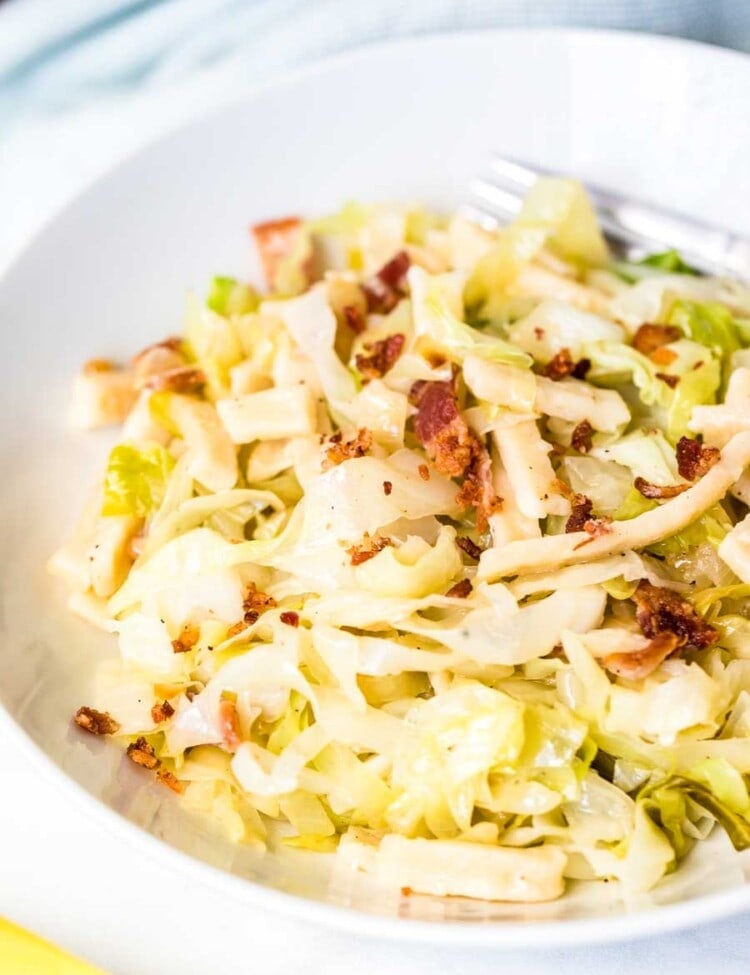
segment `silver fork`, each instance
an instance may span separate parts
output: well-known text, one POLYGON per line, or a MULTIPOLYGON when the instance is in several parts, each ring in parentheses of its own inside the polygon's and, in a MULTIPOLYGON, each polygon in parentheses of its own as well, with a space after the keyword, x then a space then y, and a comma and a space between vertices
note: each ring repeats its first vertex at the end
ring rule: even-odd
MULTIPOLYGON (((596 211, 602 231, 618 256, 635 259, 660 250, 676 249, 688 263, 703 273, 736 277, 750 281, 750 241, 734 233, 665 210, 652 205, 633 201, 613 192, 586 184, 587 191, 596 211)), ((493 154, 489 162, 490 176, 473 179, 469 187, 470 197, 463 209, 467 216, 485 225, 504 223, 516 216, 520 210, 523 197, 539 176, 553 175, 548 171, 493 154)))

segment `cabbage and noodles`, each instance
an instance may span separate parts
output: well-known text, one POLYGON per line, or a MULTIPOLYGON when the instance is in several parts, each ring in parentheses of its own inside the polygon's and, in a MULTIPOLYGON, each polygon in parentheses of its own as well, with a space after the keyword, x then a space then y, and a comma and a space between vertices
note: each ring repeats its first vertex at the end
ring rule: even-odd
POLYGON ((414 207, 352 205, 317 221, 281 220, 254 228, 266 280, 265 293, 226 276, 214 279, 207 301, 188 299, 184 333, 143 350, 126 369, 95 359, 76 378, 74 422, 87 427, 122 421, 121 434, 77 528, 50 565, 71 584, 70 608, 117 639, 120 654, 97 674, 97 693, 75 717, 82 728, 120 738, 130 757, 236 842, 332 852, 387 884, 427 893, 525 901, 555 899, 568 881, 617 880, 629 891, 651 888, 718 824, 738 850, 750 846, 750 474, 750 291, 738 282, 697 276, 674 252, 628 263, 611 261, 588 199, 574 182, 549 179, 533 188, 516 223, 492 232, 457 215, 447 219, 414 207))

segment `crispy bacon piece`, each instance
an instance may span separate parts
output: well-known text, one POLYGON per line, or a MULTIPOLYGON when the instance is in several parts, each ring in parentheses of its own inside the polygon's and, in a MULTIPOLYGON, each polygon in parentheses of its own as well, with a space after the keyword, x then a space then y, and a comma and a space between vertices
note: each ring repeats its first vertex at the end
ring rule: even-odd
POLYGON ((183 653, 192 649, 197 642, 200 636, 200 630, 198 626, 191 624, 186 624, 183 628, 178 638, 172 641, 172 648, 175 653, 183 653))
POLYGON ((379 340, 364 344, 364 348, 368 354, 358 353, 355 357, 356 367, 365 379, 381 378, 391 369, 402 352, 405 341, 405 335, 398 333, 379 340))
POLYGON ((158 780, 169 788, 174 792, 178 794, 183 794, 186 785, 181 781, 170 771, 160 765, 157 769, 156 772, 158 780))
POLYGON ((229 751, 236 751, 242 741, 240 731, 239 722, 239 718, 236 706, 233 701, 224 698, 219 702, 218 711, 218 724, 222 739, 223 744, 229 751))
POLYGON ((574 428, 571 438, 571 444, 574 449, 581 453, 586 453, 590 451, 593 445, 592 437, 593 435, 593 428, 588 420, 583 420, 574 428))
POLYGON ((137 765, 151 771, 155 771, 159 781, 168 786, 173 791, 180 793, 184 790, 184 784, 178 780, 174 774, 164 767, 161 761, 156 757, 154 749, 144 737, 139 737, 135 742, 130 744, 127 749, 127 757, 137 765))
POLYGON ((190 366, 181 366, 152 374, 140 383, 140 388, 146 388, 155 392, 167 391, 171 392, 192 393, 201 391, 207 381, 205 373, 202 369, 190 366))
POLYGON ((459 410, 453 381, 417 381, 410 389, 410 401, 418 408, 414 420, 414 432, 438 471, 450 477, 464 477, 464 483, 456 499, 458 504, 465 507, 475 505, 477 510, 477 527, 481 532, 486 527, 489 516, 497 510, 503 502, 496 495, 492 484, 491 463, 487 450, 467 424, 459 410))
POLYGON ((462 579, 451 587, 445 594, 447 597, 458 598, 467 598, 471 593, 473 589, 472 582, 468 579, 462 579))
POLYGON ((151 710, 151 716, 154 723, 159 724, 167 720, 173 716, 175 712, 174 708, 166 699, 163 702, 154 704, 151 710))
POLYGON ((356 566, 361 564, 372 558, 386 547, 393 545, 392 541, 389 537, 377 536, 374 537, 365 532, 361 543, 353 545, 346 552, 350 555, 351 565, 356 566))
POLYGON ((591 518, 587 520, 582 528, 593 538, 610 533, 612 530, 611 526, 612 522, 612 518, 605 516, 591 518))
POLYGON ((656 378, 668 385, 672 389, 676 388, 680 380, 680 376, 668 374, 666 373, 660 372, 655 374, 656 378))
POLYGON ((420 478, 424 481, 430 481, 430 473, 429 468, 425 463, 418 465, 418 471, 420 478))
POLYGON ((634 483, 635 488, 645 497, 649 499, 669 499, 677 496, 689 488, 690 484, 660 485, 654 484, 641 477, 636 477, 634 483))
POLYGON ((361 287, 367 300, 368 311, 386 314, 392 310, 406 293, 406 275, 411 263, 408 253, 401 250, 361 287))
POLYGON ((658 349, 680 339, 683 333, 678 327, 674 326, 645 323, 638 328, 633 338, 633 347, 643 355, 650 356, 658 349))
POLYGON ((143 737, 139 737, 136 741, 130 744, 127 749, 127 757, 136 764, 149 770, 155 769, 160 766, 160 761, 156 756, 153 746, 143 737))
POLYGON ((636 607, 636 619, 645 636, 652 639, 664 632, 673 634, 680 640, 679 645, 694 649, 702 649, 713 645, 720 637, 719 631, 698 614, 691 603, 670 589, 654 586, 646 580, 642 580, 633 596, 636 607))
POLYGON ((385 480, 383 483, 383 491, 386 496, 389 496, 392 492, 393 486, 391 481, 385 480))
POLYGON ((720 459, 721 454, 718 448, 705 445, 697 440, 682 436, 678 442, 676 448, 676 455, 678 470, 681 476, 692 481, 704 476, 720 459))
POLYGON ((463 483, 456 499, 457 503, 462 507, 476 506, 476 527, 479 532, 486 531, 489 517, 502 508, 502 500, 495 492, 493 483, 490 456, 486 449, 480 445, 480 450, 474 454, 468 469, 465 474, 463 483))
POLYGON ((475 434, 471 431, 460 413, 452 381, 429 381, 419 380, 410 389, 410 400, 418 409, 413 421, 415 434, 440 472, 450 477, 459 477, 465 474, 480 446, 475 434))
POLYGON ((613 653, 603 658, 601 662, 605 669, 616 675, 631 680, 641 680, 648 676, 662 664, 680 645, 680 639, 676 634, 669 632, 663 632, 656 635, 642 650, 631 653, 613 653))
POLYGON ((482 549, 473 540, 466 536, 458 536, 456 539, 457 546, 470 558, 478 562, 482 553, 482 549))
MULTIPOLYGON (((270 288, 274 287, 280 264, 294 249, 299 235, 302 231, 302 221, 297 217, 288 217, 280 219, 267 221, 254 225, 250 229, 258 250, 264 274, 267 284, 270 288)), ((311 261, 304 269, 308 279, 312 280, 312 272, 311 261)))
POLYGON ((584 530, 586 523, 592 518, 593 503, 586 495, 575 494, 571 500, 572 510, 565 527, 566 533, 578 532, 584 530))
POLYGON ((324 470, 336 466, 349 459, 363 457, 371 449, 373 440, 371 431, 365 428, 360 428, 354 438, 348 441, 343 441, 341 432, 332 435, 329 440, 330 445, 326 451, 326 457, 322 465, 324 470))
POLYGON ((572 374, 573 377, 579 379, 584 380, 591 367, 591 363, 590 359, 583 357, 575 365, 572 374))
POLYGON ((292 611, 285 611, 280 614, 280 621, 285 624, 297 628, 299 625, 299 613, 292 611))
POLYGON ((541 374, 545 377, 557 381, 572 375, 575 378, 583 379, 591 366, 590 360, 585 358, 575 362, 572 357, 571 351, 567 348, 561 348, 543 368, 541 374))
POLYGON ((345 305, 342 310, 343 319, 354 334, 360 334, 366 329, 366 323, 364 315, 361 309, 355 305, 345 305))
POLYGON ((249 625, 255 623, 259 617, 261 613, 269 609, 276 607, 277 603, 273 597, 259 590, 254 582, 250 582, 247 588, 245 597, 243 600, 244 622, 249 625))
POLYGON ((79 708, 74 716, 74 721, 79 727, 93 735, 112 735, 117 733, 120 729, 120 724, 107 712, 102 712, 92 708, 83 706, 79 708))

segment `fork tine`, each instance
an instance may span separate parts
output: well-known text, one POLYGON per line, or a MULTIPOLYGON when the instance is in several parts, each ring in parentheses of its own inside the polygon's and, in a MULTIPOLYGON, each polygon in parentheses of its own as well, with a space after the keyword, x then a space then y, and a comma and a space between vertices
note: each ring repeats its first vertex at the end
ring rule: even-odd
POLYGON ((521 195, 507 191, 491 182, 481 178, 476 178, 470 183, 469 190, 471 195, 478 203, 480 209, 503 221, 514 218, 520 212, 522 201, 521 195))
POLYGON ((533 186, 539 176, 549 174, 541 169, 533 169, 515 160, 493 154, 490 160, 490 167, 495 174, 510 184, 527 190, 533 186))

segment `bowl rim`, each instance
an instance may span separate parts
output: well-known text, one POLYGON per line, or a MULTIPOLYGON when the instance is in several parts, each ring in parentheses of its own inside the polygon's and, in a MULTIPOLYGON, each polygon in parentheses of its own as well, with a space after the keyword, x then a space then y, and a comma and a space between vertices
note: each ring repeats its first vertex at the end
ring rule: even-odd
MULTIPOLYGON (((670 933, 691 926, 702 925, 750 909, 750 884, 691 898, 686 901, 600 917, 525 921, 431 921, 377 914, 277 889, 212 865, 151 834, 89 792, 83 785, 67 774, 15 718, 0 699, 0 731, 18 746, 53 787, 68 795, 88 819, 145 854, 159 859, 184 876, 245 901, 248 905, 331 928, 401 942, 472 946, 503 949, 537 946, 539 934, 543 934, 545 948, 609 943, 670 933)), ((136 160, 215 113, 229 113, 237 106, 263 97, 266 93, 295 85, 330 70, 380 56, 396 48, 432 47, 492 40, 510 34, 531 39, 552 36, 568 42, 585 41, 626 48, 691 49, 703 60, 713 60, 719 68, 730 62, 743 65, 750 83, 750 57, 744 53, 702 42, 670 36, 612 29, 552 27, 503 27, 499 28, 441 31, 367 43, 313 60, 272 80, 248 85, 236 96, 223 97, 214 108, 202 110, 174 125, 167 124, 161 132, 119 158, 60 206, 53 209, 0 271, 0 291, 53 224, 78 207, 79 202, 136 160)))

